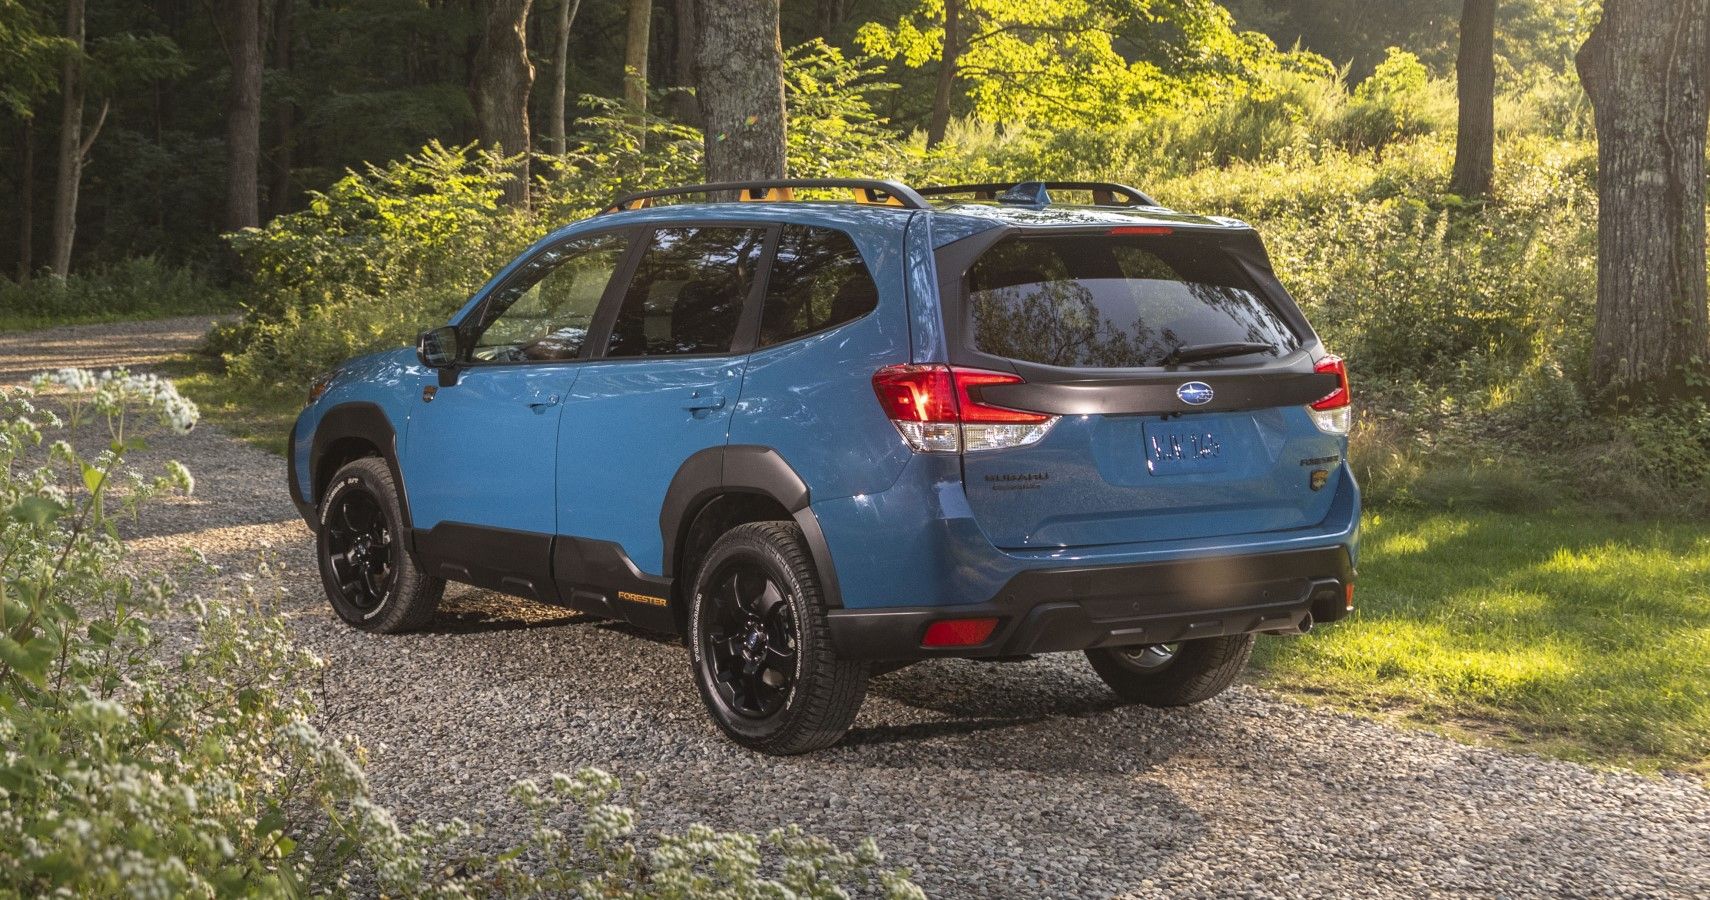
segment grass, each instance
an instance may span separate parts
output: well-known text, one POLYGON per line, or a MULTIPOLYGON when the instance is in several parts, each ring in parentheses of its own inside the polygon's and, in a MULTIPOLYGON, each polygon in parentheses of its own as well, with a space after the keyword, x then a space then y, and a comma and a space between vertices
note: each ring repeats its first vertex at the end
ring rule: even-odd
POLYGON ((181 392, 197 404, 206 420, 232 436, 277 455, 284 456, 289 432, 304 405, 304 397, 295 392, 260 390, 239 386, 222 372, 215 361, 203 355, 177 357, 158 367, 159 374, 174 380, 181 392))
POLYGON ((1572 758, 1626 765, 1643 770, 1673 769, 1710 776, 1710 527, 1695 521, 1626 522, 1594 516, 1412 511, 1371 513, 1365 521, 1358 610, 1352 618, 1297 640, 1262 641, 1255 657, 1257 682, 1294 694, 1572 758))

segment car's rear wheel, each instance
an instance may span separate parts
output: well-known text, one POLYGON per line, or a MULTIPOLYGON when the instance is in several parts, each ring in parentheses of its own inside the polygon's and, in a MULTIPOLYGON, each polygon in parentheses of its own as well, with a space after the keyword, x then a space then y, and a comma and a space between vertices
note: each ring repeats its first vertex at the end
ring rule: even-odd
POLYGON ((1254 637, 1250 635, 1235 635, 1163 644, 1091 649, 1086 651, 1087 658, 1098 675, 1123 701, 1161 707, 1185 706, 1205 701, 1219 694, 1229 687, 1244 669, 1253 647, 1254 637))
POLYGON ((353 461, 338 470, 321 500, 317 532, 318 561, 325 589, 335 611, 346 622, 363 630, 391 633, 420 629, 431 622, 444 588, 444 582, 421 571, 404 547, 401 506, 392 474, 383 460, 371 457, 353 461))
POLYGON ((757 522, 734 527, 715 542, 699 568, 691 597, 689 636, 692 665, 698 689, 714 721, 735 743, 776 756, 803 753, 833 745, 850 727, 864 697, 868 674, 867 663, 838 659, 831 646, 823 597, 800 529, 791 522, 757 522))

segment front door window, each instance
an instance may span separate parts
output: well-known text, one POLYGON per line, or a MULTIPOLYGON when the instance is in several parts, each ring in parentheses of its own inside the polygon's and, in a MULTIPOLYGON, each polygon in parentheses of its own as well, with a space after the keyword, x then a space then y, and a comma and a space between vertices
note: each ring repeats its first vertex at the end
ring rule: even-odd
POLYGON ((607 234, 573 240, 544 251, 529 260, 484 306, 474 327, 473 356, 476 361, 493 362, 553 361, 579 358, 602 295, 623 257, 627 242, 623 235, 607 234))

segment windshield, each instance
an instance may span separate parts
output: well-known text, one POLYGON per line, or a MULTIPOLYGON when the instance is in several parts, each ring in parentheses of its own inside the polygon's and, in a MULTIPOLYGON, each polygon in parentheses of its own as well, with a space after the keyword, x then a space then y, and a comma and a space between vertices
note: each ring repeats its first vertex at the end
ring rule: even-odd
POLYGON ((1015 236, 996 243, 975 262, 968 274, 968 304, 974 350, 1010 359, 1064 367, 1128 368, 1161 366, 1174 350, 1215 344, 1250 343, 1266 347, 1224 357, 1235 359, 1256 355, 1277 356, 1298 349, 1302 341, 1260 295, 1239 265, 1212 242, 1180 236, 1015 236))

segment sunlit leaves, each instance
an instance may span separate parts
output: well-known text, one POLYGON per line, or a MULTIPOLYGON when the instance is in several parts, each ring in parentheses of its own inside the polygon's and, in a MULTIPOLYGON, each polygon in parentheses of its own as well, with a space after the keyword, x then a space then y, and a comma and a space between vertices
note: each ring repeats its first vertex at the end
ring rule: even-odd
MULTIPOLYGON (((985 121, 1083 127, 1126 123, 1214 96, 1240 92, 1266 70, 1290 64, 1297 56, 1320 62, 1313 54, 1281 53, 1262 34, 1237 32, 1227 11, 1210 0, 1038 0, 1023 4, 986 0, 963 0, 960 17, 958 74, 975 115, 985 121)), ((867 51, 917 69, 942 58, 945 37, 943 0, 926 0, 891 26, 871 22, 858 32, 858 40, 867 51)))

